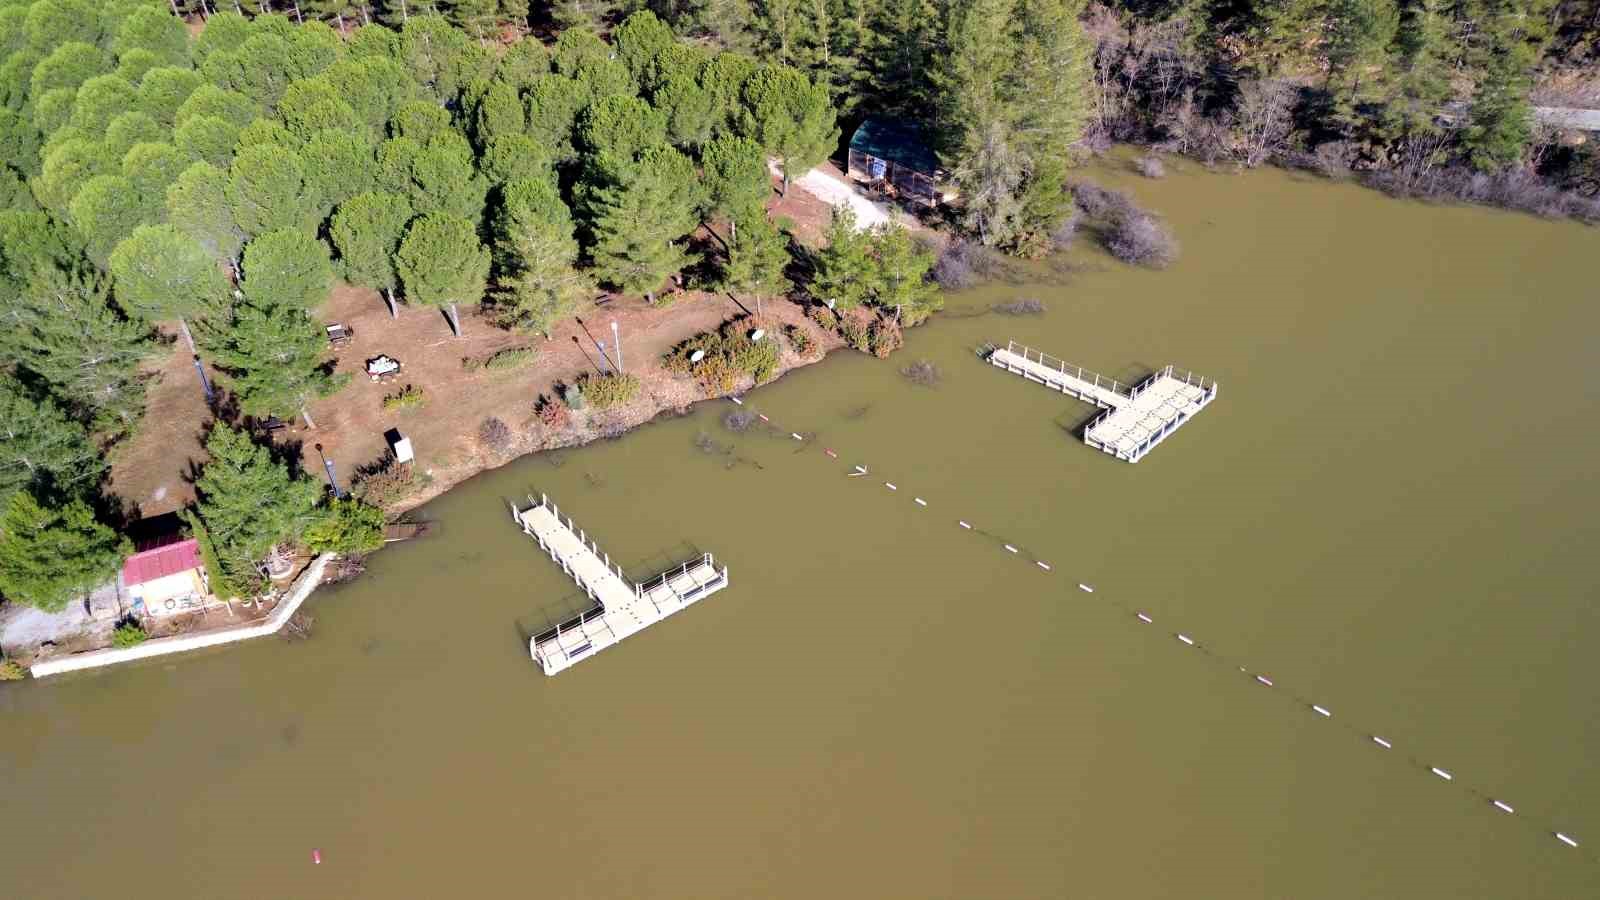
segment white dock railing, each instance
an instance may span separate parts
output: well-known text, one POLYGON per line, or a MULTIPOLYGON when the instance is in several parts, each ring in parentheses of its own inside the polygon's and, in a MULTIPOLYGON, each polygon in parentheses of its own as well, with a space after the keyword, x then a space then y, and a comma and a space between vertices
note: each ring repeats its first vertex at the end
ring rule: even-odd
POLYGON ((1008 352, 1021 357, 1026 360, 1054 369, 1081 382, 1090 384, 1097 388, 1132 398, 1134 396, 1132 388, 1119 381, 1072 364, 1043 352, 1011 340, 1007 347, 1008 352))

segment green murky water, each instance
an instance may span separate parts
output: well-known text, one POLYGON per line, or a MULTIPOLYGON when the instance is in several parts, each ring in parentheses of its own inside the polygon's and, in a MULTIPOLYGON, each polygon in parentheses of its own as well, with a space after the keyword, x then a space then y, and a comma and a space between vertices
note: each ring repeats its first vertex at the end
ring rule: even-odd
POLYGON ((522 462, 477 479, 430 506, 436 537, 379 554, 363 581, 318 595, 316 637, 298 646, 275 641, 2 691, 6 889, 22 897, 877 897, 1580 898, 1600 885, 1600 718, 1592 713, 1600 622, 1592 561, 1600 447, 1592 231, 1493 212, 1422 207, 1274 172, 1240 177, 1186 175, 1129 186, 1172 220, 1185 254, 1168 273, 1125 270, 1086 250, 1067 284, 1003 285, 952 298, 955 313, 1026 295, 1047 301, 1044 317, 952 316, 915 332, 894 364, 843 355, 751 395, 754 405, 841 453, 837 462, 784 436, 724 432, 719 404, 600 446, 522 462), (730 565, 733 588, 551 680, 536 672, 518 631, 573 588, 509 523, 504 501, 543 489, 637 574, 693 547, 730 565), (1218 402, 1135 467, 1092 452, 1070 434, 1090 409, 977 362, 971 346, 1012 337, 1112 375, 1176 363, 1222 382, 1218 402), (1050 575, 955 524, 965 518, 1055 566, 1050 575), (942 385, 913 387, 894 370, 915 357, 938 362, 942 385), (726 455, 695 448, 702 431, 727 447, 726 455), (1555 827, 1587 841, 1578 851, 1555 842, 1555 827), (1277 687, 1256 685, 1238 667, 1269 673, 1277 687), (860 461, 874 477, 844 477, 860 461))

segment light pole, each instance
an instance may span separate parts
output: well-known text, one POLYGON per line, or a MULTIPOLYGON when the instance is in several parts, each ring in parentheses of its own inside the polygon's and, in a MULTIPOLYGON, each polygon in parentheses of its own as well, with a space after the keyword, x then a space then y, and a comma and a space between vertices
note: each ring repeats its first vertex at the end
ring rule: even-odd
POLYGON ((336 499, 341 499, 345 496, 338 486, 335 476, 334 465, 323 453, 323 445, 317 442, 314 446, 321 458, 328 481, 336 499))
POLYGON ((610 324, 613 332, 615 349, 617 354, 617 364, 618 374, 623 373, 623 364, 622 349, 620 339, 620 335, 617 322, 613 319, 610 324))

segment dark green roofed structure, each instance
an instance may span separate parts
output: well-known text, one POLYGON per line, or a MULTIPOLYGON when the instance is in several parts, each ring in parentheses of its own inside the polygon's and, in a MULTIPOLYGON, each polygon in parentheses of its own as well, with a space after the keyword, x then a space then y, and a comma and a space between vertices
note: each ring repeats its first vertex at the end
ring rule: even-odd
POLYGON ((848 175, 899 198, 932 207, 938 201, 933 179, 937 169, 937 159, 920 129, 906 123, 882 119, 867 119, 858 127, 850 142, 848 157, 848 175))

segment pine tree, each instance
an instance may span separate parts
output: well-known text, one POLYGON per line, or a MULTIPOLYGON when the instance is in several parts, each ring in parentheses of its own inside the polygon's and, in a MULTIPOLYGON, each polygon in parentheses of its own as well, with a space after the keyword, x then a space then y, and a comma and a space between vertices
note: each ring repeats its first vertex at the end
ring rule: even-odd
POLYGON ((586 204, 595 240, 591 252, 597 277, 625 293, 642 294, 651 303, 665 280, 687 266, 695 257, 676 243, 696 227, 700 190, 692 163, 674 148, 659 146, 645 151, 637 164, 616 163, 611 170, 591 175, 594 183, 588 186, 586 204))
POLYGON ((108 285, 101 276, 49 267, 38 270, 10 313, 8 326, 0 334, 0 352, 49 386, 50 391, 85 425, 113 440, 129 433, 144 412, 145 380, 137 368, 154 350, 147 325, 127 320, 108 304, 108 285))
POLYGON ((769 221, 760 207, 747 211, 743 225, 736 229, 727 249, 727 260, 722 273, 725 288, 735 293, 746 293, 755 296, 758 317, 761 313, 763 297, 784 292, 790 286, 785 274, 791 259, 787 237, 769 221))
POLYGON ((750 110, 745 132, 770 152, 781 157, 785 191, 790 179, 805 172, 825 159, 838 142, 840 133, 836 125, 836 115, 825 88, 811 82, 802 72, 786 67, 766 67, 751 77, 744 87, 745 101, 750 110))
MULTIPOLYGON (((226 172, 203 160, 188 167, 166 191, 166 213, 168 222, 193 240, 215 259, 224 261, 236 275, 239 267, 239 254, 244 242, 244 233, 237 223, 228 196, 229 177, 226 172)), ((205 122, 206 117, 192 121, 205 122)))
POLYGON ((710 211, 714 214, 728 217, 735 228, 741 218, 749 218, 752 210, 764 213, 764 202, 771 196, 772 188, 764 156, 759 145, 749 138, 730 135, 723 135, 706 144, 701 155, 703 174, 710 211))
POLYGON ((300 414, 311 429, 317 427, 308 410, 311 400, 332 394, 342 382, 329 374, 325 367, 327 339, 323 329, 308 316, 304 307, 295 303, 260 300, 247 293, 244 302, 236 306, 230 325, 220 335, 214 351, 214 362, 225 374, 244 412, 259 417, 300 414))
POLYGON ((195 483, 198 516, 202 520, 227 575, 245 583, 255 581, 253 566, 276 546, 297 537, 312 520, 323 491, 318 483, 305 478, 295 478, 286 466, 274 460, 269 450, 252 442, 248 434, 218 422, 206 442, 208 459, 195 483))
POLYGON ((574 313, 593 289, 588 277, 575 268, 579 251, 571 215, 551 180, 538 179, 514 182, 506 186, 504 203, 495 225, 500 287, 492 293, 493 312, 497 325, 517 331, 549 333, 553 323, 574 313))
POLYGON ((847 206, 842 204, 834 207, 825 236, 825 245, 816 254, 813 277, 807 289, 813 297, 843 309, 851 309, 859 306, 875 293, 877 272, 870 254, 870 238, 857 230, 854 212, 847 206))
POLYGON ((349 282, 383 292, 392 318, 398 315, 393 291, 400 285, 394 258, 412 213, 408 203, 399 195, 382 192, 372 192, 355 196, 338 207, 330 224, 330 235, 339 253, 341 270, 349 282))
POLYGON ((177 319, 186 341, 193 352, 194 343, 187 324, 188 318, 209 316, 220 310, 227 301, 229 289, 215 258, 196 241, 173 225, 141 225, 111 253, 110 264, 117 300, 127 311, 151 322, 166 319, 177 319))
POLYGON ((0 592, 10 599, 54 614, 62 611, 72 601, 113 578, 121 561, 132 548, 112 530, 97 522, 90 507, 80 500, 72 500, 57 506, 42 504, 26 492, 17 492, 11 497, 0 520, 0 592))
POLYGON ((943 302, 938 287, 927 278, 935 260, 932 252, 918 244, 905 226, 894 224, 882 227, 873 236, 878 273, 873 301, 886 308, 893 308, 898 316, 903 315, 910 324, 915 324, 943 306, 943 302))
POLYGON ((307 232, 296 229, 279 229, 262 234, 245 246, 240 289, 257 309, 281 306, 306 311, 320 304, 326 299, 332 280, 332 269, 327 245, 307 232))
POLYGON ((421 216, 412 222, 396 254, 396 268, 410 301, 447 309, 452 332, 459 337, 461 333, 457 304, 462 301, 477 301, 483 296, 490 263, 490 254, 482 245, 471 222, 459 217, 442 214, 421 216))
POLYGON ((95 488, 106 469, 106 462, 90 441, 83 426, 74 421, 49 398, 35 398, 23 384, 11 375, 0 373, 0 503, 5 502, 13 493, 25 490, 39 497, 83 497, 95 488))

